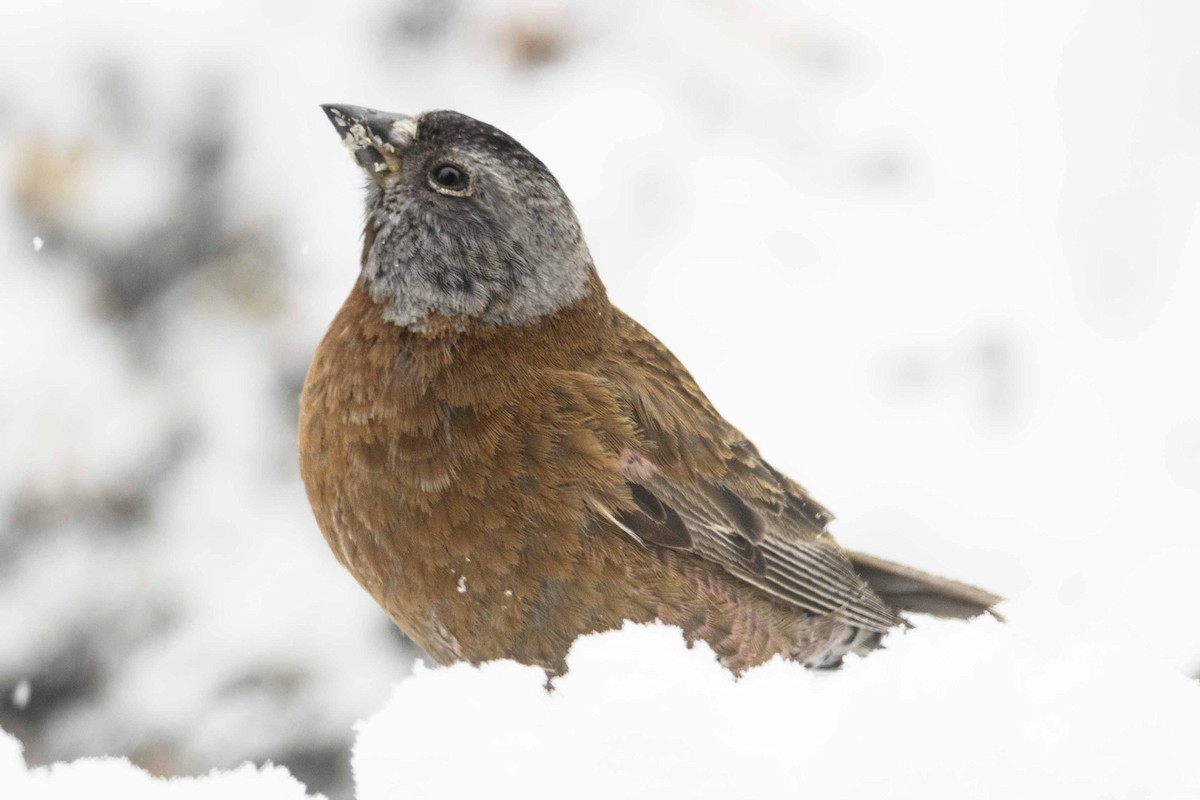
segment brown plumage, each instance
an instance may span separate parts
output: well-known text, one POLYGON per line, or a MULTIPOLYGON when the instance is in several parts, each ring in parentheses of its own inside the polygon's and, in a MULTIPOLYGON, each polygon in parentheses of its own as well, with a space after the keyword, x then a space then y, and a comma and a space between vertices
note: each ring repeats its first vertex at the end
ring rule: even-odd
POLYGON ((846 651, 869 649, 908 609, 963 617, 986 611, 999 599, 990 593, 840 548, 826 530, 831 514, 761 458, 755 446, 717 413, 684 367, 646 330, 611 305, 586 252, 566 199, 542 164, 500 131, 447 111, 412 119, 345 107, 326 109, 372 180, 362 275, 316 351, 301 399, 300 464, 314 513, 334 553, 405 632, 440 663, 511 658, 558 672, 575 637, 634 621, 660 620, 681 627, 689 641, 705 640, 730 669, 741 670, 779 654, 815 665, 835 664, 846 651))

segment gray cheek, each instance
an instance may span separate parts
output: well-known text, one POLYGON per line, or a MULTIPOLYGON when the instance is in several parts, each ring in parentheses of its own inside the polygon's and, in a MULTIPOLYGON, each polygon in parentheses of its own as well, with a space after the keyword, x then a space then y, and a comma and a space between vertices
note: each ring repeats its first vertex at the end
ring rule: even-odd
POLYGON ((379 231, 362 270, 375 301, 388 306, 385 316, 397 324, 418 329, 431 312, 450 317, 468 316, 503 325, 527 324, 584 296, 591 266, 590 258, 569 208, 548 207, 537 198, 515 198, 507 202, 486 195, 461 199, 461 208, 402 191, 376 197, 371 214, 379 231))

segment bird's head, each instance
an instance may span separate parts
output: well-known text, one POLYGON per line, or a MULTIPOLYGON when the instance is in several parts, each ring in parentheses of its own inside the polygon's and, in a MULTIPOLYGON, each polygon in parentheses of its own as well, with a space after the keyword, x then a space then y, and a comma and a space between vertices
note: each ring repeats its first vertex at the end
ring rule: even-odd
POLYGON ((325 105, 323 109, 368 179, 363 277, 375 301, 385 305, 385 316, 400 326, 421 329, 431 314, 452 318, 471 318, 490 325, 528 324, 586 296, 593 265, 578 222, 567 196, 544 164, 510 136, 487 124, 453 111, 431 111, 415 116, 392 114, 355 106, 325 105))

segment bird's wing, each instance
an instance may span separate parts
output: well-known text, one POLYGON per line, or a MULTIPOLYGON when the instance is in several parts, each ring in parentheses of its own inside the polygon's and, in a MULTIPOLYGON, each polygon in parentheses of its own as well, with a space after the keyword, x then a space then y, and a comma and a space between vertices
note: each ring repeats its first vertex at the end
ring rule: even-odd
POLYGON ((607 385, 633 429, 633 439, 621 449, 614 467, 624 478, 624 490, 611 506, 596 512, 642 543, 692 552, 785 603, 815 614, 834 614, 861 627, 884 632, 899 622, 898 615, 859 578, 845 553, 824 529, 833 516, 804 490, 765 461, 751 442, 717 413, 686 370, 660 342, 631 319, 620 314, 617 323, 625 353, 598 368, 598 377, 607 385))

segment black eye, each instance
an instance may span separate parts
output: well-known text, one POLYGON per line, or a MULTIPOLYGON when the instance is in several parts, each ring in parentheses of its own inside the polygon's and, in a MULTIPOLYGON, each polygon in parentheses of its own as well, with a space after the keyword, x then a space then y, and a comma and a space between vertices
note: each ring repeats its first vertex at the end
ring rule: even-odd
POLYGON ((469 185, 469 177, 463 170, 453 164, 441 164, 432 168, 430 172, 430 179, 435 184, 435 188, 439 187, 456 193, 465 191, 469 185))

